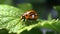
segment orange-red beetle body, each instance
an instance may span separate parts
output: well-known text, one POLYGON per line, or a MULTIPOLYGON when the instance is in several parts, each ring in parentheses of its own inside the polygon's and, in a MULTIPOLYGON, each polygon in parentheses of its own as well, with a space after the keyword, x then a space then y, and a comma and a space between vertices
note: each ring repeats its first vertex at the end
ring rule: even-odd
POLYGON ((27 19, 33 20, 37 20, 38 16, 36 12, 34 10, 30 10, 28 11, 21 16, 21 19, 26 19, 29 20, 27 19))

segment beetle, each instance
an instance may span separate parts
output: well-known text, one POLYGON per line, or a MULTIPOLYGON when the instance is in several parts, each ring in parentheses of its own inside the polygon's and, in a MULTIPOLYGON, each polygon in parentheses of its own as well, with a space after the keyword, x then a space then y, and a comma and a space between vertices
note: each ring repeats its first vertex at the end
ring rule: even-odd
POLYGON ((26 20, 24 19, 29 20, 37 20, 38 18, 38 14, 33 10, 28 10, 28 11, 24 13, 21 17, 21 19, 23 19, 26 20))

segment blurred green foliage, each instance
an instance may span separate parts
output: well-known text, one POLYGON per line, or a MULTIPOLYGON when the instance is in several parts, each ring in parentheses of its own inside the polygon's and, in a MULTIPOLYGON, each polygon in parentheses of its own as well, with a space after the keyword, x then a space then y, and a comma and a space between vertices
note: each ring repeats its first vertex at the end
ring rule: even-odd
POLYGON ((55 6, 56 11, 57 9, 58 15, 59 20, 60 18, 60 6, 55 6))
POLYGON ((5 4, 12 5, 12 0, 0 0, 0 4, 5 4))
POLYGON ((32 9, 32 5, 29 3, 21 3, 23 4, 18 4, 17 8, 18 7, 20 9, 24 11, 31 10, 32 9))
MULTIPOLYGON (((38 20, 38 22, 34 21, 38 24, 32 24, 34 25, 27 26, 23 23, 26 23, 22 21, 18 21, 20 20, 20 17, 24 12, 25 11, 32 9, 32 5, 28 3, 29 4, 18 4, 18 8, 20 9, 18 9, 12 6, 8 6, 8 5, 12 5, 12 0, 0 0, 0 4, 9 4, 7 5, 0 5, 0 28, 6 28, 4 29, 0 29, 0 34, 8 34, 8 29, 10 33, 11 34, 18 33, 25 34, 41 34, 40 29, 39 31, 40 26, 43 27, 45 27, 50 28, 59 32, 60 32, 59 30, 60 28, 60 20, 38 20), (7 14, 8 12, 8 16, 7 14), (2 15, 2 13, 3 13, 3 14, 2 15), (14 15, 14 16, 13 17, 13 15, 14 15), (23 26, 23 24, 24 24, 24 25, 23 26), (36 27, 36 28, 35 29, 35 27, 36 27), (39 28, 38 29, 38 27, 39 27, 39 28), (31 28, 31 29, 30 30, 30 28, 31 28), (6 29, 7 29, 7 30, 6 31, 6 29), (20 30, 21 30, 21 31, 20 32, 20 30), (11 33, 12 32, 14 33, 11 33), (21 32, 22 32, 23 33, 21 33, 21 32)), ((60 6, 55 6, 58 12, 58 15, 60 19, 60 6)), ((51 34, 51 33, 50 32, 50 34, 51 34)))

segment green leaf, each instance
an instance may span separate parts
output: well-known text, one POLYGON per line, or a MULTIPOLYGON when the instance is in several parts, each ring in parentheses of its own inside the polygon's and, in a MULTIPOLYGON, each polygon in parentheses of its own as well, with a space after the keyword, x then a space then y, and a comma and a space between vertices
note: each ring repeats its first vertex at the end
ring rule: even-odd
MULTIPOLYGON (((10 32, 8 33, 13 33, 11 32, 15 33, 20 34, 25 31, 27 30, 28 31, 25 33, 30 34, 28 33, 27 32, 28 32, 32 30, 34 28, 39 28, 40 30, 40 27, 47 28, 60 32, 59 28, 60 30, 60 20, 58 18, 57 20, 53 19, 51 21, 50 17, 48 20, 39 20, 35 21, 31 20, 32 21, 26 21, 20 20, 20 16, 24 13, 24 11, 19 9, 12 6, 4 5, 0 5, 0 28, 3 29, 5 28, 6 29, 10 32), (31 24, 28 26, 27 23, 31 24)), ((35 33, 35 32, 34 31, 34 33, 35 33)))
POLYGON ((9 32, 18 31, 21 27, 23 27, 24 25, 22 25, 21 21, 20 21, 20 17, 24 12, 21 10, 14 7, 13 6, 8 6, 8 5, 0 5, 0 28, 5 28, 9 30, 9 32), (22 25, 22 26, 21 25, 22 25))

